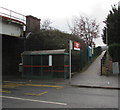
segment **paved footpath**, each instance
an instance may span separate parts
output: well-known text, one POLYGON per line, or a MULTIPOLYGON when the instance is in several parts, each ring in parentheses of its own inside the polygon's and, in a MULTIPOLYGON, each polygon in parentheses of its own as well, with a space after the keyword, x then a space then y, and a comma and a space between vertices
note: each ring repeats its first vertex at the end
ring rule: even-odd
POLYGON ((103 56, 105 52, 104 50, 101 55, 96 58, 98 59, 94 59, 96 60, 91 64, 87 70, 74 76, 72 79, 71 84, 74 85, 81 86, 79 85, 84 86, 84 85, 87 86, 102 87, 109 87, 107 88, 111 87, 114 88, 118 88, 118 76, 116 75, 112 76, 114 75, 110 76, 103 76, 105 75, 101 76, 100 74, 101 68, 101 59, 103 56))

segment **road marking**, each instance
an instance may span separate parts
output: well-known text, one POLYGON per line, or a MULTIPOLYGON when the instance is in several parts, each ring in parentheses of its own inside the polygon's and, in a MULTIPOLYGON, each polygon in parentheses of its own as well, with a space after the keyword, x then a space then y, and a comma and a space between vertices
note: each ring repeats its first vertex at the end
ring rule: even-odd
POLYGON ((35 84, 25 84, 26 86, 30 86, 43 87, 48 87, 59 88, 63 88, 63 86, 59 86, 49 85, 41 85, 37 84, 39 85, 35 84))
POLYGON ((0 92, 5 93, 11 93, 11 91, 0 91, 0 92))
POLYGON ((16 97, 4 96, 0 96, 0 97, 5 98, 13 99, 20 100, 28 101, 35 102, 44 103, 51 104, 62 105, 66 106, 68 104, 66 103, 57 102, 47 101, 40 100, 28 99, 16 97))
POLYGON ((12 83, 5 83, 4 85, 3 83, 3 88, 14 88, 20 86, 29 86, 42 87, 46 87, 59 88, 63 88, 63 86, 59 86, 51 85, 47 85, 35 84, 24 84, 12 83))
POLYGON ((19 84, 11 83, 6 83, 4 84, 3 84, 2 88, 14 88, 19 86, 23 86, 23 84, 19 84))
POLYGON ((38 96, 48 93, 48 91, 46 91, 38 94, 28 93, 23 93, 26 95, 38 96))

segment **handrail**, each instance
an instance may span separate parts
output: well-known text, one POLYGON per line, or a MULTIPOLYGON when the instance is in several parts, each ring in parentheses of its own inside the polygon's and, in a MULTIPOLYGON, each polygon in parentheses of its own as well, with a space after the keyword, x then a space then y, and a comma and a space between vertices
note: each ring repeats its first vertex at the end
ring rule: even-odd
POLYGON ((8 18, 13 20, 14 19, 18 21, 23 22, 25 25, 26 17, 26 16, 17 12, 13 11, 3 7, 0 7, 0 15, 7 17, 8 17, 8 18))

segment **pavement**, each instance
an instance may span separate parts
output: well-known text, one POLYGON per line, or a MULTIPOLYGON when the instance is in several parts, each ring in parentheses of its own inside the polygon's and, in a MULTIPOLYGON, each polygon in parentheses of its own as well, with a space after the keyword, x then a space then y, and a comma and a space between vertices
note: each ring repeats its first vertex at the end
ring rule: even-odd
POLYGON ((71 85, 77 86, 80 87, 78 86, 88 87, 101 88, 120 89, 119 82, 120 76, 116 75, 110 75, 106 76, 102 75, 102 77, 100 73, 101 71, 101 60, 105 52, 106 51, 102 52, 102 54, 96 58, 94 62, 89 66, 87 70, 74 76, 73 77, 71 83, 71 85))
MULTIPOLYGON (((84 72, 75 74, 73 75, 71 81, 68 79, 64 80, 66 79, 57 79, 59 78, 55 79, 44 80, 32 79, 18 79, 10 80, 11 83, 12 80, 12 82, 19 83, 28 83, 37 84, 35 83, 40 84, 47 84, 62 85, 68 85, 78 87, 96 88, 111 89, 120 89, 119 82, 120 77, 119 75, 103 76, 100 75, 101 65, 101 59, 103 56, 105 52, 101 52, 103 53, 94 60, 94 61, 84 72)), ((9 82, 9 81, 3 81, 5 82, 9 82)))

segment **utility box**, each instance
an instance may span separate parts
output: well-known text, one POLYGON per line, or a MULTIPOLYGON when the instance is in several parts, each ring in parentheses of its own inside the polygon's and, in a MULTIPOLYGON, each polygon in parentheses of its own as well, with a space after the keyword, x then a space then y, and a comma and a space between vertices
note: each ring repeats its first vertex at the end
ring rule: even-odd
POLYGON ((65 78, 69 77, 69 54, 65 52, 65 49, 61 49, 59 50, 52 50, 36 51, 26 51, 21 54, 22 56, 23 71, 22 75, 24 76, 22 77, 31 78, 38 78, 42 79, 55 78, 62 78, 67 79, 65 78))
POLYGON ((112 64, 113 70, 113 74, 119 74, 120 73, 119 68, 119 62, 113 62, 112 64))

